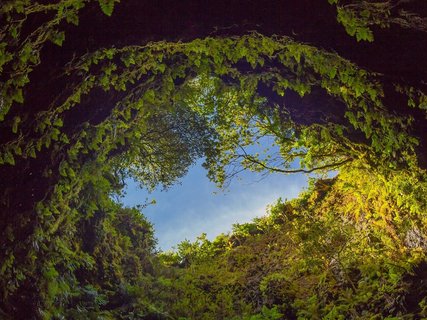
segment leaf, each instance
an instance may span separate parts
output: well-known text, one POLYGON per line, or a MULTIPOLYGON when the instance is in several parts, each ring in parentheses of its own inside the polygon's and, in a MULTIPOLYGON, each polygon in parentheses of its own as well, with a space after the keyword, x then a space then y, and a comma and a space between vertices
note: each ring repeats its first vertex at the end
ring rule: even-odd
POLYGON ((36 154, 35 149, 32 145, 28 151, 28 155, 32 158, 36 158, 36 154))
POLYGON ((60 141, 66 144, 68 144, 70 142, 66 134, 62 133, 60 137, 60 141))
POLYGON ((61 134, 60 130, 56 129, 58 128, 53 128, 51 131, 50 135, 52 139, 53 140, 57 141, 59 138, 60 132, 61 134))
POLYGON ((131 53, 128 54, 121 57, 122 62, 124 63, 126 67, 129 67, 130 65, 134 65, 135 63, 134 55, 131 53))
POLYGON ((64 160, 59 166, 59 172, 61 176, 66 177, 67 177, 67 164, 64 160))
POLYGON ((71 23, 76 26, 79 24, 79 18, 75 11, 68 11, 66 17, 66 21, 69 23, 71 23))
POLYGON ((22 89, 17 89, 14 93, 12 97, 12 99, 18 103, 22 104, 24 101, 22 89))
POLYGON ((62 127, 63 125, 63 121, 62 119, 58 117, 58 118, 55 119, 53 125, 57 127, 62 127))
POLYGON ((337 69, 336 67, 332 67, 329 69, 329 73, 328 74, 331 79, 335 78, 335 77, 337 73, 337 69))
POLYGON ((115 2, 120 2, 116 0, 98 0, 98 2, 103 13, 108 16, 111 16, 113 12, 114 8, 115 2))
POLYGON ((12 128, 12 132, 15 133, 17 133, 19 124, 21 120, 19 116, 15 116, 17 117, 14 117, 12 128))
POLYGON ((57 31, 53 31, 50 36, 50 40, 56 45, 61 47, 63 42, 65 39, 65 34, 62 30, 61 32, 57 31))
POLYGON ((154 90, 150 89, 146 91, 143 96, 144 100, 148 103, 153 104, 155 102, 155 98, 156 98, 154 90))
POLYGON ((4 154, 4 162, 12 165, 15 165, 15 161, 12 153, 8 151, 4 154))
POLYGON ((13 38, 16 39, 17 39, 18 35, 18 31, 17 26, 12 26, 10 29, 10 33, 13 38))
POLYGON ((115 52, 116 51, 113 48, 107 49, 104 51, 104 53, 107 58, 107 59, 111 60, 114 56, 115 52))
POLYGON ((21 63, 25 64, 30 58, 32 54, 33 50, 33 48, 30 43, 26 43, 23 47, 20 52, 19 58, 21 63))
POLYGON ((14 145, 14 151, 16 155, 21 156, 22 154, 22 150, 20 146, 16 145, 15 147, 14 145))
POLYGON ((162 73, 164 73, 166 69, 166 65, 164 64, 159 64, 157 68, 158 68, 158 70, 162 73))

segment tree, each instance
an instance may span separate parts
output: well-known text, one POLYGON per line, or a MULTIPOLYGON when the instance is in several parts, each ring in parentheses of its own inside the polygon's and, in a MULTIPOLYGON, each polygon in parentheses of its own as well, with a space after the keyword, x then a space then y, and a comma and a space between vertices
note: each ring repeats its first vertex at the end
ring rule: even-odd
POLYGON ((391 24, 395 24, 403 28, 414 29, 423 32, 427 32, 427 22, 426 18, 421 16, 415 12, 412 12, 405 8, 405 6, 411 7, 411 5, 417 7, 416 1, 382 1, 384 2, 350 1, 348 3, 340 4, 345 1, 333 0, 328 1, 337 6, 337 19, 345 28, 347 33, 352 36, 355 36, 358 41, 363 40, 374 41, 373 31, 370 27, 376 25, 382 28, 389 28, 391 24))
MULTIPOLYGON (((335 21, 335 11, 327 3, 316 5, 303 1, 268 2, 256 2, 252 11, 241 11, 244 2, 237 1, 228 8, 225 1, 207 5, 202 1, 173 5, 167 1, 154 4, 149 1, 71 1, 36 3, 29 1, 7 1, 0 11, 3 23, 0 28, 1 130, 0 140, 1 212, 0 272, 3 291, 0 308, 7 317, 16 317, 19 305, 26 305, 32 316, 48 318, 63 311, 72 288, 79 286, 75 270, 91 264, 90 254, 76 245, 79 236, 77 227, 101 208, 110 207, 109 194, 119 192, 122 177, 132 176, 148 187, 160 184, 168 185, 184 174, 195 158, 205 154, 210 176, 220 184, 225 182, 227 165, 238 163, 244 167, 288 172, 290 164, 301 159, 300 172, 336 168, 343 165, 361 166, 380 170, 385 175, 394 170, 418 170, 417 160, 425 169, 425 112, 426 106, 425 83, 427 66, 421 50, 415 50, 419 43, 425 43, 425 34, 401 30, 398 44, 393 30, 378 30, 375 41, 364 50, 335 21), (248 153, 244 148, 264 136, 272 136, 281 149, 280 164, 248 153), (194 25, 180 26, 188 20, 180 18, 176 11, 196 17, 194 25), (393 53, 411 53, 396 65, 393 53), (141 13, 141 19, 128 18, 141 13), (324 22, 324 29, 315 26, 324 22), (377 39, 385 39, 385 46, 377 39)), ((93 287, 86 289, 93 296, 93 287)))
POLYGON ((172 278, 174 298, 167 301, 167 309, 176 318, 184 316, 194 319, 214 319, 224 302, 223 297, 228 296, 228 317, 263 319, 278 314, 290 319, 306 318, 335 319, 357 319, 369 317, 389 318, 393 317, 406 318, 422 317, 425 313, 425 287, 420 280, 425 272, 425 232, 424 211, 427 204, 425 198, 418 198, 421 189, 410 191, 411 187, 426 188, 425 172, 418 185, 412 181, 414 172, 398 172, 387 179, 366 169, 346 169, 333 179, 313 179, 308 189, 297 198, 286 202, 279 201, 270 208, 267 215, 242 225, 235 225, 232 232, 212 241, 183 242, 178 247, 193 255, 186 265, 173 268, 179 275, 172 278), (402 202, 403 189, 396 187, 404 182, 407 194, 406 201, 402 202), (218 248, 217 242, 232 244, 218 248), (414 203, 412 209, 403 204, 414 203), (185 298, 191 297, 192 304, 185 298))

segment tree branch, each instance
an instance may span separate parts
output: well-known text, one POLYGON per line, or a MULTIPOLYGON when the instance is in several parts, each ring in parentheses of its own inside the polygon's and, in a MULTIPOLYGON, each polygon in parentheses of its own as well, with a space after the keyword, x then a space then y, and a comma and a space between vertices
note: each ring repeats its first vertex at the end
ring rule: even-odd
POLYGON ((288 170, 275 167, 271 167, 260 161, 254 157, 250 155, 247 154, 245 150, 241 147, 240 147, 244 153, 243 155, 238 155, 264 168, 271 171, 278 172, 286 174, 299 173, 311 173, 315 171, 323 170, 331 168, 335 168, 343 165, 353 160, 352 158, 348 158, 341 161, 340 162, 332 163, 310 169, 298 169, 288 170))

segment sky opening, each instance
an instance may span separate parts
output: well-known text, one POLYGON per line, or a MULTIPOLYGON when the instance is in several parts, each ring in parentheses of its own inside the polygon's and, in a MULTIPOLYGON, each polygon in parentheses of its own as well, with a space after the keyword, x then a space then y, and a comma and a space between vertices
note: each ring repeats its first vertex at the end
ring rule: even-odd
POLYGON ((308 178, 305 174, 286 175, 279 173, 274 173, 264 176, 260 173, 253 172, 246 170, 240 173, 238 177, 233 179, 226 190, 220 190, 206 176, 206 171, 202 166, 201 160, 190 168, 188 174, 177 184, 165 191, 157 190, 150 193, 139 187, 138 183, 131 180, 127 181, 126 193, 121 201, 128 206, 142 205, 154 199, 156 203, 148 206, 141 211, 153 223, 159 249, 163 251, 169 250, 185 239, 193 241, 202 233, 206 233, 208 239, 214 239, 217 235, 231 231, 233 223, 249 222, 254 218, 265 214, 267 205, 275 203, 278 198, 287 199, 295 198, 307 186, 308 178))

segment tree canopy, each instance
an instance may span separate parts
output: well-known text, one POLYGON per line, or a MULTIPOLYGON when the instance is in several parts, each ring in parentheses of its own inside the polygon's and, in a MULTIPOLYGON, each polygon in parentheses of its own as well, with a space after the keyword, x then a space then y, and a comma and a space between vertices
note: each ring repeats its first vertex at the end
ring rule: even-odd
POLYGON ((286 317, 339 319, 369 315, 394 316, 412 313, 423 317, 425 302, 421 296, 412 308, 402 292, 413 283, 417 268, 424 268, 425 203, 427 156, 427 63, 422 54, 427 46, 427 7, 420 1, 324 1, 318 4, 308 1, 254 1, 220 1, 212 5, 199 0, 181 4, 170 1, 65 0, 50 1, 8 0, 0 7, 0 174, 1 198, 0 281, 1 285, 0 314, 6 318, 115 318, 124 319, 160 317, 199 319, 225 318, 276 319, 286 317), (151 225, 136 208, 124 208, 111 197, 122 191, 126 177, 135 179, 145 188, 168 187, 184 175, 191 164, 203 156, 209 177, 221 187, 242 169, 287 173, 340 171, 335 181, 320 181, 296 201, 277 205, 273 211, 296 211, 296 217, 273 215, 250 224, 236 227, 232 234, 219 237, 212 243, 203 238, 195 244, 183 242, 175 255, 157 254, 151 225), (258 247, 276 247, 267 258, 271 270, 256 272, 258 247), (277 154, 249 152, 254 143, 266 148, 266 136, 279 150, 277 154), (377 309, 385 303, 385 312, 377 309), (299 281, 306 283, 298 290, 299 281))

